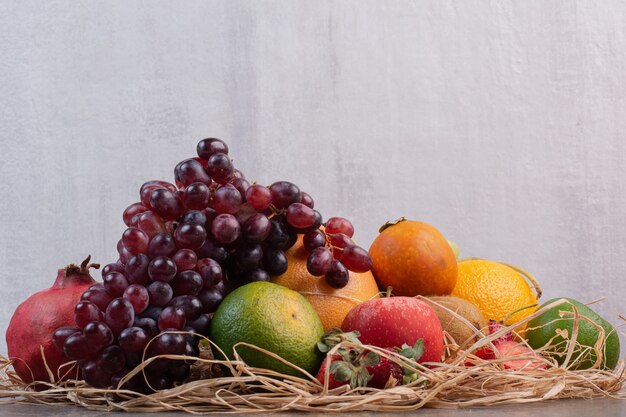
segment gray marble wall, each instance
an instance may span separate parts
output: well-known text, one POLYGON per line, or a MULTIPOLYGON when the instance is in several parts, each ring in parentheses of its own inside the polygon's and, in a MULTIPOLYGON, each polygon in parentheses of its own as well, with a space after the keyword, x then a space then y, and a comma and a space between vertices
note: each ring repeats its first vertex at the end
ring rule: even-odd
POLYGON ((322 214, 348 216, 357 225, 356 239, 367 248, 384 221, 402 216, 428 221, 460 245, 463 254, 516 263, 534 272, 544 287, 546 298, 569 295, 584 301, 607 297, 596 309, 616 323, 618 313, 624 313, 626 228, 626 81, 626 3, 618 1, 456 1, 62 1, 0 1, 0 172, 5 186, 0 203, 2 230, 0 234, 0 327, 3 332, 16 305, 34 291, 50 286, 59 267, 90 254, 103 263, 116 259, 115 245, 124 228, 121 211, 137 199, 138 187, 147 179, 171 179, 174 163, 194 154, 196 140, 210 135, 227 139, 237 166, 250 178, 265 183, 287 178, 312 194, 322 214))

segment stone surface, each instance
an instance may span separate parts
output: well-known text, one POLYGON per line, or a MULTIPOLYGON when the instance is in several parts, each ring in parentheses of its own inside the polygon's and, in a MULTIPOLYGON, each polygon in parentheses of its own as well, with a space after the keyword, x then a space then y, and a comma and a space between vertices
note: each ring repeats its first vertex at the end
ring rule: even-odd
POLYGON ((614 323, 624 310, 626 254, 626 139, 626 55, 626 3, 616 0, 596 2, 485 1, 231 1, 45 1, 0 1, 0 173, 4 186, 0 207, 2 230, 0 234, 0 335, 18 303, 34 291, 50 286, 59 266, 82 260, 89 253, 102 263, 116 260, 115 245, 123 230, 121 211, 136 199, 140 183, 153 178, 171 179, 174 163, 193 154, 197 139, 212 135, 228 140, 237 166, 262 183, 283 179, 296 181, 316 198, 322 214, 349 216, 357 226, 356 239, 368 247, 381 223, 403 215, 432 223, 461 247, 463 256, 477 256, 519 264, 534 272, 544 287, 546 299, 563 295, 585 301, 608 297, 594 308, 614 323))
MULTIPOLYGON (((405 412, 383 412, 341 413, 342 416, 351 417, 382 417, 405 416, 413 415, 423 417, 498 417, 504 415, 508 417, 545 417, 586 416, 623 417, 626 413, 626 401, 614 400, 560 400, 541 403, 532 403, 521 405, 514 405, 467 409, 429 409, 423 408, 415 411, 405 412)), ((126 413, 94 412, 74 407, 54 407, 27 405, 0 405, 0 416, 21 417, 36 415, 40 417, 51 417, 55 416, 72 417, 145 417, 147 413, 126 413)), ((326 413, 278 413, 273 415, 284 417, 315 417, 333 415, 326 413)), ((180 417, 188 415, 180 412, 168 412, 166 413, 150 413, 149 415, 155 417, 180 417)), ((251 414, 229 414, 229 416, 247 416, 251 414)))

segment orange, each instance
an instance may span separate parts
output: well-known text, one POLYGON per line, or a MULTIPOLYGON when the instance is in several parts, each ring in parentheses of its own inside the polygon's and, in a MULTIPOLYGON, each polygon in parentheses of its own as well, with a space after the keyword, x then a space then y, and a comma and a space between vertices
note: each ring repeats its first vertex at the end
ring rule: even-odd
MULTIPOLYGON (((511 267, 497 262, 486 260, 467 260, 458 262, 458 274, 457 283, 451 295, 468 300, 479 308, 487 320, 501 321, 508 315, 519 309, 537 304, 537 297, 529 284, 520 273, 511 267)), ((534 312, 535 308, 529 308, 518 312, 508 318, 505 324, 512 324, 520 321, 534 312)), ((519 329, 525 328, 523 324, 519 329)))
POLYGON ((422 222, 401 219, 395 222, 391 222, 381 227, 381 231, 370 247, 370 253, 373 263, 372 271, 379 285, 383 290, 391 286, 393 294, 398 296, 435 295, 445 295, 450 294, 455 285, 457 277, 457 263, 455 254, 447 241, 437 229, 430 225, 422 222))
POLYGON ((327 284, 325 278, 313 276, 306 269, 308 253, 302 244, 302 236, 299 236, 297 243, 285 253, 289 264, 287 270, 284 274, 273 278, 272 282, 299 292, 311 303, 319 315, 325 331, 332 327, 340 327, 346 315, 354 306, 370 299, 379 297, 379 290, 371 272, 361 273, 350 272, 350 277, 348 283, 344 288, 336 289, 327 284))

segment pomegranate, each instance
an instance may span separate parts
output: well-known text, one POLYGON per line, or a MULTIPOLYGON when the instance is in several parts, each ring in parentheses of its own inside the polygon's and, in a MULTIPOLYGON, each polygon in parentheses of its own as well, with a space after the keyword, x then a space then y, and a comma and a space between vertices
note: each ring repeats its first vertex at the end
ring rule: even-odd
MULTIPOLYGON (((502 336, 494 340, 493 343, 497 353, 489 346, 484 347, 475 352, 475 355, 482 359, 489 360, 496 359, 500 357, 510 359, 502 363, 504 369, 517 370, 545 370, 548 366, 543 362, 541 362, 541 356, 525 345, 515 341, 511 333, 507 332, 502 336), (513 359, 519 355, 520 359, 513 359), (537 358, 535 361, 531 358, 537 358)), ((504 324, 490 319, 489 326, 489 333, 493 334, 503 329, 504 324)), ((465 362, 467 366, 474 366, 473 361, 469 360, 465 362)))
MULTIPOLYGON (((89 274, 89 268, 99 268, 98 264, 89 264, 91 258, 89 255, 80 266, 72 264, 59 270, 56 280, 51 288, 35 293, 18 306, 11 319, 6 334, 6 338, 9 357, 13 362, 13 366, 16 372, 22 380, 28 383, 35 381, 50 381, 51 377, 43 361, 41 354, 43 352, 48 367, 53 374, 55 382, 59 380, 59 367, 69 361, 63 352, 53 344, 52 335, 57 328, 65 326, 75 326, 74 315, 74 308, 81 296, 95 281, 89 274)), ((62 380, 76 375, 66 375, 62 380)), ((60 373, 67 373, 65 367, 60 373)), ((42 389, 43 385, 34 388, 42 389)))

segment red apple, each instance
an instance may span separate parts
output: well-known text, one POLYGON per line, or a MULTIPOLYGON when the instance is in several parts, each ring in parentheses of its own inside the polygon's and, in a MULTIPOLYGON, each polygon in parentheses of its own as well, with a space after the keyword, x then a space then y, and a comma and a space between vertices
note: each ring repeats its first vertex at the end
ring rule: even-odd
POLYGON ((346 316, 342 325, 342 331, 347 332, 357 330, 360 334, 359 339, 362 343, 382 347, 394 346, 400 348, 404 343, 412 347, 418 339, 424 339, 424 352, 418 362, 440 362, 443 354, 444 337, 441 324, 434 310, 427 304, 415 298, 400 296, 368 300, 354 307, 346 316))

